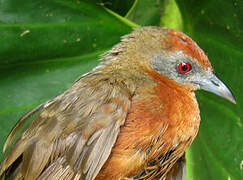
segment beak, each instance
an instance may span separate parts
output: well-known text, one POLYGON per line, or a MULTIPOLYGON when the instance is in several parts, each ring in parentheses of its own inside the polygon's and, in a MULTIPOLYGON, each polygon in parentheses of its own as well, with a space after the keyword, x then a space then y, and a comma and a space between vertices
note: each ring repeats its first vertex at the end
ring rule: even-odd
POLYGON ((230 101, 235 104, 236 104, 236 100, 234 96, 227 86, 214 74, 213 75, 209 77, 211 78, 206 78, 201 81, 200 85, 201 89, 203 89, 210 92, 214 93, 230 101))

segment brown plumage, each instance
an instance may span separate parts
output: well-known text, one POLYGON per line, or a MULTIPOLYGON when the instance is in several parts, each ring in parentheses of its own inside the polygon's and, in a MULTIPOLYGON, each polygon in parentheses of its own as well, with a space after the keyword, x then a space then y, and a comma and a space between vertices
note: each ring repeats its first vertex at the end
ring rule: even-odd
POLYGON ((233 96, 223 83, 213 74, 213 70, 207 57, 194 41, 182 33, 173 30, 154 27, 145 27, 137 30, 123 37, 120 43, 116 45, 109 51, 103 55, 101 64, 90 72, 80 77, 67 91, 32 110, 23 117, 12 130, 5 144, 4 149, 11 144, 16 135, 30 115, 37 113, 35 118, 24 131, 7 153, 0 166, 0 175, 5 175, 5 179, 22 179, 26 180, 43 179, 79 179, 83 180, 120 179, 183 179, 185 175, 184 153, 196 136, 200 121, 199 110, 194 91, 201 88, 218 94, 234 102, 233 96))

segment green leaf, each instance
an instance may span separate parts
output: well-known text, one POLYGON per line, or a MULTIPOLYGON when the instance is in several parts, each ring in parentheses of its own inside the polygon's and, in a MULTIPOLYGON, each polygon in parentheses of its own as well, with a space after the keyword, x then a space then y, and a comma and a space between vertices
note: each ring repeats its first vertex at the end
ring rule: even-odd
MULTIPOLYGON (((2 148, 7 135, 16 122, 25 112, 43 102, 61 93, 68 88, 79 76, 88 71, 98 64, 98 56, 110 48, 119 41, 121 36, 131 31, 131 27, 121 21, 116 17, 108 13, 99 3, 88 1, 55 0, 51 1, 35 0, 36 1, 28 0, 23 1, 13 0, 0 1, 0 95, 0 148, 2 148)), ((0 159, 3 159, 1 154, 0 159)))
POLYGON ((125 16, 129 10, 132 6, 134 2, 133 0, 122 0, 124 1, 118 0, 102 0, 102 2, 104 5, 104 6, 113 11, 122 16, 125 16))
POLYGON ((133 5, 129 12, 124 16, 134 22, 144 26, 148 25, 151 26, 151 25, 156 26, 161 26, 179 30, 183 30, 183 22, 180 11, 177 4, 174 0, 144 0, 135 0, 133 5))
POLYGON ((165 2, 163 8, 162 15, 160 19, 160 26, 165 27, 167 27, 181 31, 183 30, 183 20, 181 14, 181 13, 177 4, 175 0, 165 0, 165 2))
POLYGON ((106 49, 119 40, 119 36, 125 33, 129 32, 130 28, 122 23, 116 20, 116 18, 111 16, 104 11, 103 7, 98 4, 87 1, 67 1, 63 0, 47 1, 36 0, 38 1, 25 0, 25 3, 15 0, 10 0, 6 1, 1 1, 0 8, 0 40, 1 44, 0 55, 0 59, 1 63, 23 62, 37 60, 58 58, 59 57, 70 57, 77 56, 98 50, 102 50, 106 49), (104 40, 104 36, 109 38, 108 40, 104 40), (113 27, 109 25, 113 23, 113 27), (106 34, 110 36, 105 36, 106 34))
POLYGON ((133 5, 129 12, 124 16, 134 22, 143 26, 152 25, 159 26, 160 22, 161 15, 163 11, 164 3, 164 1, 162 0, 161 1, 157 0, 135 0, 133 5))

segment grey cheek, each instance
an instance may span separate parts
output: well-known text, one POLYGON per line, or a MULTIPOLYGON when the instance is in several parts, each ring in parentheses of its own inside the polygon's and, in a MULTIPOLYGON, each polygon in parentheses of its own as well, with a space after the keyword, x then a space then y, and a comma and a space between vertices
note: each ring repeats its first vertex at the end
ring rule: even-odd
POLYGON ((151 64, 153 69, 155 69, 158 73, 166 76, 172 79, 176 77, 177 73, 176 70, 175 66, 176 68, 176 60, 171 57, 160 55, 156 55, 158 56, 153 56, 151 59, 151 64))
MULTIPOLYGON (((158 73, 176 81, 183 84, 193 84, 194 86, 194 82, 192 81, 200 81, 202 73, 198 73, 204 71, 198 66, 197 62, 192 61, 191 58, 185 55, 184 55, 179 51, 170 55, 164 54, 158 54, 152 57, 151 58, 151 62, 152 68, 156 70, 158 73), (191 64, 192 68, 188 73, 184 74, 180 73, 178 69, 179 64, 183 62, 187 62, 191 64)), ((197 83, 195 83, 195 86, 197 86, 197 83)))

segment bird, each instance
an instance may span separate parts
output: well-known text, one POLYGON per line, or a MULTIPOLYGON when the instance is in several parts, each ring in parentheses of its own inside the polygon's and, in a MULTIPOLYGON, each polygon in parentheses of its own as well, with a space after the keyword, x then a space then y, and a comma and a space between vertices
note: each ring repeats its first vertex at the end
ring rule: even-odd
POLYGON ((27 112, 12 129, 5 142, 3 150, 5 152, 7 148, 11 146, 2 161, 0 167, 0 176, 13 180, 55 180, 123 180, 128 179, 132 180, 147 179, 174 180, 185 179, 185 151, 192 143, 198 133, 200 122, 200 112, 194 91, 201 89, 214 93, 236 104, 234 96, 227 86, 216 76, 213 68, 206 54, 190 37, 183 33, 173 29, 151 26, 134 29, 130 34, 122 36, 120 42, 102 55, 100 64, 89 72, 78 78, 69 89, 62 93, 27 112), (29 118, 33 118, 26 128, 22 127, 29 118), (22 129, 23 130, 15 142, 13 141, 22 129))

